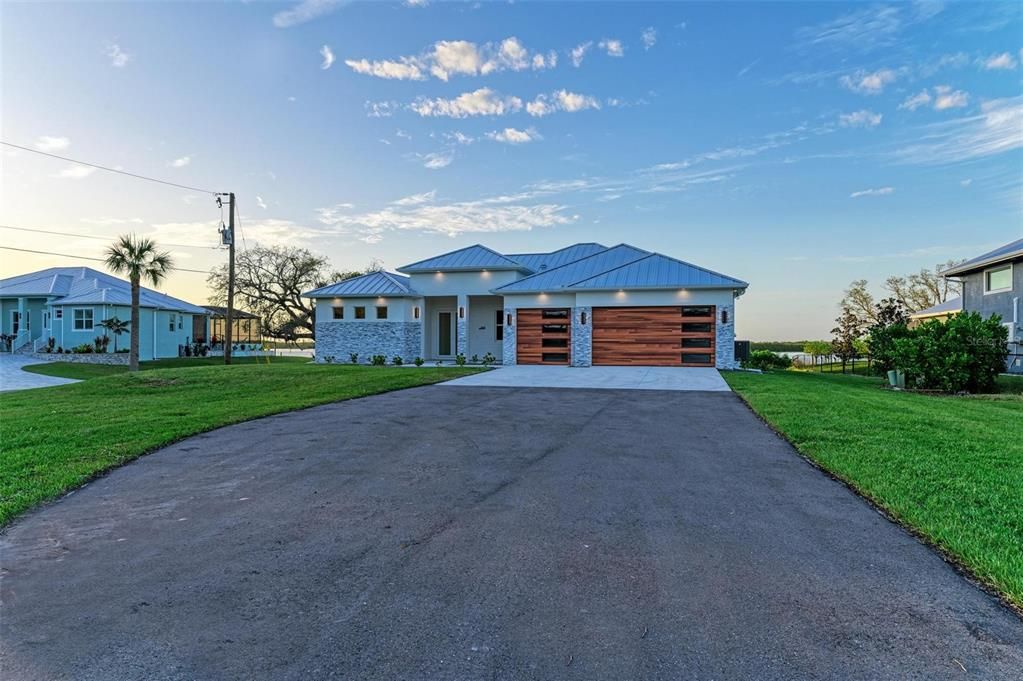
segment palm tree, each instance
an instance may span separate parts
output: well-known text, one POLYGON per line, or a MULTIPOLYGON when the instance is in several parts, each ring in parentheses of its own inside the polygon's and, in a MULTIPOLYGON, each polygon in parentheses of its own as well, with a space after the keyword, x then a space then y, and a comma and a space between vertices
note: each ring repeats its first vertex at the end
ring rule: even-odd
POLYGON ((140 283, 143 279, 157 287, 173 269, 173 262, 168 252, 158 252, 156 243, 152 240, 131 235, 122 235, 116 243, 107 248, 105 263, 108 269, 117 274, 127 275, 131 283, 131 310, 130 335, 129 371, 139 371, 139 309, 140 283))
POLYGON ((128 331, 130 326, 130 322, 121 320, 116 316, 101 321, 98 325, 113 334, 114 334, 114 352, 116 353, 118 344, 117 340, 120 335, 128 331))

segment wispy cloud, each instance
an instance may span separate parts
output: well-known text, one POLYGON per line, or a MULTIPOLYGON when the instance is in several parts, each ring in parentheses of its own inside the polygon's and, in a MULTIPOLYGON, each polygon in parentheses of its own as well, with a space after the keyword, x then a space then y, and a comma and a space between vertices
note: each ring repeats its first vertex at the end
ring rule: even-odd
POLYGON ((367 112, 367 116, 373 118, 384 118, 391 117, 394 111, 399 108, 399 103, 391 101, 366 101, 364 105, 367 112))
POLYGON ((436 98, 437 99, 420 98, 409 107, 422 117, 435 117, 439 116, 456 118, 502 115, 522 110, 522 99, 512 96, 503 96, 487 87, 471 92, 464 93, 452 99, 436 98))
POLYGON ((903 110, 915 111, 919 107, 928 105, 932 100, 931 96, 928 91, 925 89, 916 94, 908 96, 898 107, 898 109, 903 110))
POLYGON ((415 194, 401 198, 392 202, 391 205, 404 206, 410 206, 419 205, 432 202, 436 196, 436 190, 430 190, 432 191, 415 194))
POLYGON ((533 128, 529 128, 525 130, 521 130, 509 127, 499 131, 494 131, 486 133, 486 138, 499 142, 515 145, 524 144, 542 139, 541 135, 533 128))
POLYGON ((859 70, 852 74, 842 76, 839 80, 842 86, 857 94, 872 95, 877 95, 883 92, 884 88, 897 80, 898 76, 897 72, 889 68, 883 68, 873 72, 868 72, 864 70, 859 70))
POLYGON ((948 84, 934 87, 935 92, 934 109, 940 111, 955 108, 962 108, 967 106, 969 102, 969 94, 960 90, 953 90, 948 84))
POLYGON ((576 46, 569 51, 570 56, 573 66, 577 68, 581 66, 586 54, 593 45, 592 41, 587 41, 576 46))
POLYGON ((839 115, 839 125, 843 127, 855 127, 872 128, 880 125, 883 115, 866 109, 839 115))
POLYGON ((105 49, 105 53, 110 59, 111 66, 118 68, 122 68, 126 66, 131 59, 131 55, 120 47, 118 44, 108 44, 105 49))
POLYGON ((259 194, 255 196, 257 206, 265 211, 268 207, 264 200, 259 194))
POLYGON ((887 187, 874 188, 858 191, 856 191, 850 194, 850 198, 855 198, 877 196, 886 196, 894 193, 895 189, 893 187, 885 186, 887 187))
POLYGON ((326 70, 332 67, 335 61, 335 56, 331 48, 327 45, 323 45, 318 52, 322 56, 321 69, 326 70))
POLYGON ((454 151, 445 151, 423 154, 419 154, 415 155, 422 161, 424 167, 432 170, 445 168, 453 162, 454 158, 454 151))
POLYGON ((453 76, 478 76, 505 71, 542 70, 553 68, 558 64, 556 51, 530 51, 517 37, 510 37, 498 42, 479 44, 465 40, 438 41, 421 54, 380 60, 348 59, 344 62, 355 72, 384 79, 407 80, 426 80, 429 75, 446 82, 453 76))
POLYGON ((182 168, 188 166, 191 162, 191 156, 184 156, 179 158, 175 159, 168 163, 169 166, 173 168, 182 168))
POLYGON ((648 27, 642 31, 640 38, 645 50, 648 50, 654 47, 657 41, 657 30, 653 27, 648 27))
POLYGON ((951 165, 1000 154, 1023 147, 1023 136, 1019 132, 1023 127, 1023 96, 993 100, 983 103, 979 114, 928 125, 913 133, 913 142, 899 148, 892 155, 896 162, 929 165, 951 165))
POLYGON ((273 24, 279 28, 287 28, 304 23, 325 15, 346 4, 349 0, 303 0, 291 8, 276 13, 273 18, 273 24))
POLYGON ((456 144, 466 146, 473 144, 476 140, 476 138, 465 134, 459 131, 450 132, 444 133, 444 138, 449 141, 456 144))
POLYGON ((66 137, 48 136, 39 136, 35 142, 35 146, 38 150, 46 152, 54 152, 66 149, 70 146, 70 139, 66 137))
POLYGON ((816 25, 799 28, 796 32, 797 46, 802 48, 825 47, 867 51, 895 44, 901 32, 911 26, 926 21, 942 11, 944 3, 936 1, 917 2, 895 6, 879 4, 849 12, 831 20, 816 25))
POLYGON ((54 177, 65 179, 81 179, 92 175, 97 169, 93 167, 78 165, 69 165, 57 173, 54 177))
POLYGON ((992 55, 984 59, 980 60, 981 67, 986 70, 1014 70, 1017 66, 1017 61, 1008 51, 1000 54, 992 55))
POLYGON ((606 52, 608 56, 615 57, 624 57, 624 48, 622 42, 616 39, 609 39, 605 38, 598 43, 598 47, 606 52))
POLYGON ((540 94, 532 101, 526 104, 527 113, 535 117, 543 117, 559 111, 570 112, 576 112, 588 109, 601 109, 600 103, 595 97, 571 92, 564 90, 559 90, 549 95, 540 94))

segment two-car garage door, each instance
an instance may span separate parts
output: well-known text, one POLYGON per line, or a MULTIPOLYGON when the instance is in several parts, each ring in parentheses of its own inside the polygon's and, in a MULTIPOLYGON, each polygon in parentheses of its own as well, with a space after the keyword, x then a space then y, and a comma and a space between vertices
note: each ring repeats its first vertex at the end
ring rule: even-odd
POLYGON ((715 366, 715 306, 658 306, 654 307, 615 307, 593 308, 592 333, 592 365, 695 366, 715 366))
MULTIPOLYGON (((657 306, 653 307, 595 307, 592 311, 592 365, 673 366, 715 366, 715 306, 657 306)), ((517 354, 519 364, 569 364, 571 357, 571 318, 569 308, 553 309, 522 309, 518 310, 517 354)))

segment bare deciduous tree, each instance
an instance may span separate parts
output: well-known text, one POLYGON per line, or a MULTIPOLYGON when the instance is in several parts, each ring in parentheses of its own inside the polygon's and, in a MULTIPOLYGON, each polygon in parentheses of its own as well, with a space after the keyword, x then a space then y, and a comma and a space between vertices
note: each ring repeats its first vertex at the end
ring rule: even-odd
POLYGON ((853 281, 845 292, 840 304, 841 310, 851 312, 859 321, 862 326, 873 324, 876 320, 876 308, 872 294, 867 289, 867 280, 862 279, 853 281))
POLYGON ((884 287, 894 298, 900 302, 911 312, 916 312, 961 295, 962 289, 961 283, 942 277, 940 272, 962 262, 951 260, 943 264, 936 265, 933 271, 924 267, 917 273, 911 274, 905 277, 895 276, 889 277, 886 281, 884 287))

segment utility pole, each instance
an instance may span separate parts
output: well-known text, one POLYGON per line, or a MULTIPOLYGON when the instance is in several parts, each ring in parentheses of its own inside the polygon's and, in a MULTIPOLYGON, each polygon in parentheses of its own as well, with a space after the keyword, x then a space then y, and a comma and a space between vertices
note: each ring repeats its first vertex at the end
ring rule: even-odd
POLYGON ((227 308, 225 318, 226 327, 225 331, 224 360, 226 366, 231 364, 231 354, 233 338, 233 318, 235 275, 235 195, 232 191, 229 195, 229 222, 228 226, 229 240, 229 276, 227 298, 227 308))

